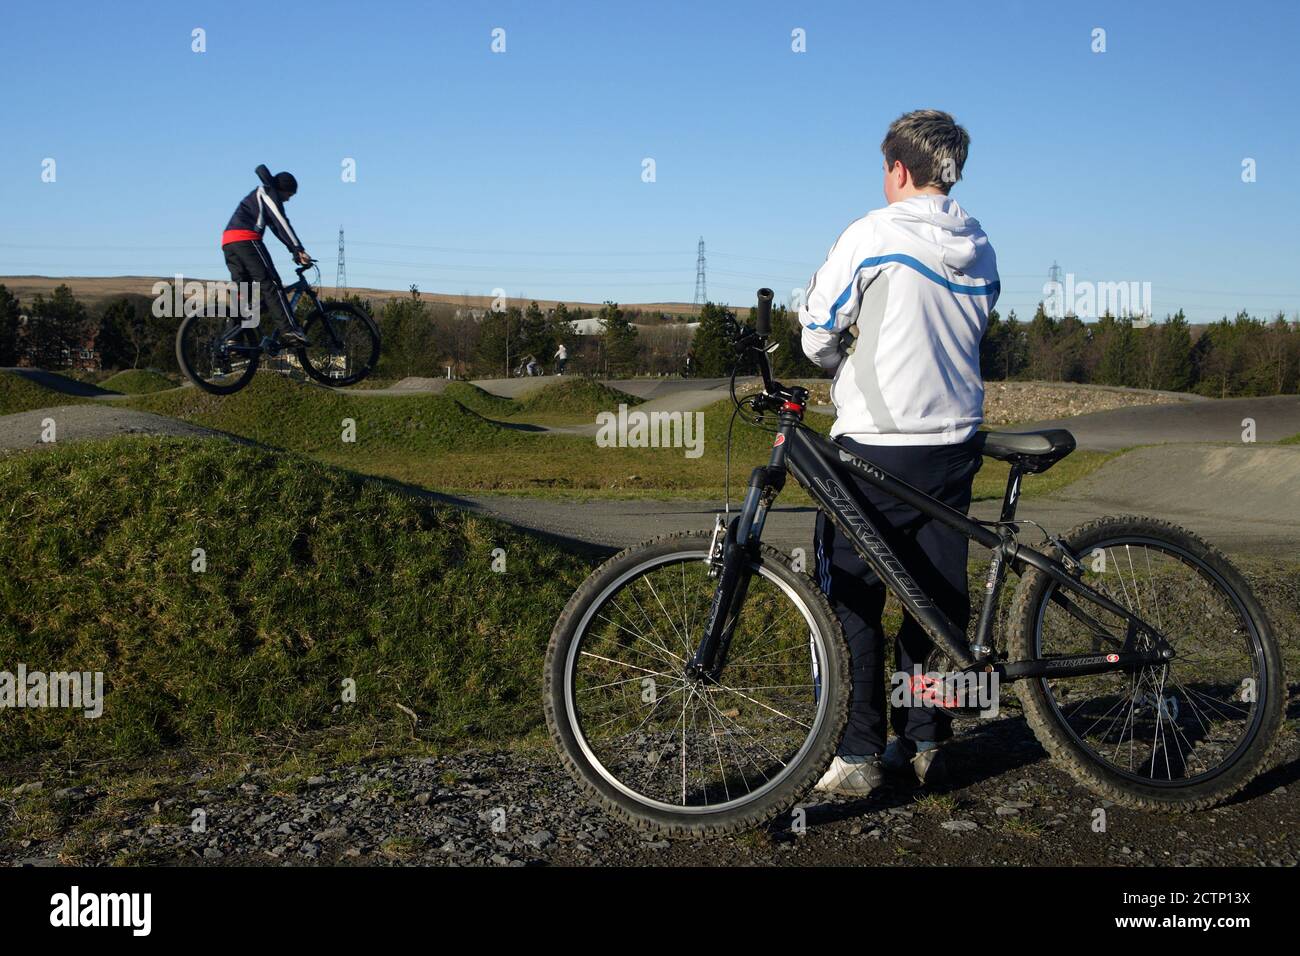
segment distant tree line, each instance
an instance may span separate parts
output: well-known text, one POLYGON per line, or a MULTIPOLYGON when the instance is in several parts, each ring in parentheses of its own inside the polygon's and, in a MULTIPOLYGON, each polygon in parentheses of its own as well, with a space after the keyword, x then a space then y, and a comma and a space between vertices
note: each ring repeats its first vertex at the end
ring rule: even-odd
POLYGON ((1041 303, 1029 323, 1020 322, 1013 311, 1004 319, 994 310, 981 345, 981 367, 984 378, 1057 381, 1193 392, 1219 397, 1296 393, 1300 380, 1300 323, 1279 313, 1268 321, 1243 312, 1207 326, 1191 326, 1181 310, 1160 321, 1142 321, 1106 314, 1090 325, 1071 315, 1056 318, 1046 314, 1041 303))
MULTIPOLYGON (((384 342, 378 378, 414 377, 506 377, 531 355, 550 372, 558 346, 566 346, 569 373, 609 377, 683 373, 688 350, 693 350, 697 376, 716 377, 729 373, 738 315, 724 304, 706 303, 696 316, 670 315, 605 303, 598 311, 532 302, 485 309, 428 300, 413 285, 408 294, 386 300, 378 310, 366 298, 347 297, 376 317, 384 342)), ((1217 397, 1282 394, 1300 391, 1300 322, 1280 314, 1266 320, 1242 312, 1209 325, 1191 326, 1182 311, 1150 323, 1108 315, 1088 324, 1075 316, 1053 317, 1040 305, 1029 322, 993 311, 981 347, 981 368, 985 379, 1059 381, 1195 392, 1217 397)), ((151 295, 121 295, 88 309, 65 284, 24 304, 0 283, 0 366, 22 364, 51 368, 150 368, 173 373, 176 318, 154 316, 151 295)), ((797 314, 779 306, 773 311, 772 364, 778 377, 817 377, 822 373, 803 356, 797 314)))
POLYGON ((6 286, 0 283, 0 366, 23 364, 44 368, 82 368, 95 369, 154 368, 164 371, 176 371, 174 352, 175 319, 154 317, 151 296, 125 295, 109 300, 93 311, 77 300, 67 285, 58 285, 48 297, 38 293, 24 308, 6 286))
MULTIPOLYGON (((698 376, 715 377, 729 374, 735 355, 734 346, 739 330, 737 315, 724 305, 707 303, 702 307, 693 344, 698 376)), ((791 312, 783 305, 772 310, 772 330, 769 342, 778 347, 769 354, 773 372, 778 377, 797 378, 818 377, 822 371, 805 357, 801 344, 801 328, 796 314, 791 312)))

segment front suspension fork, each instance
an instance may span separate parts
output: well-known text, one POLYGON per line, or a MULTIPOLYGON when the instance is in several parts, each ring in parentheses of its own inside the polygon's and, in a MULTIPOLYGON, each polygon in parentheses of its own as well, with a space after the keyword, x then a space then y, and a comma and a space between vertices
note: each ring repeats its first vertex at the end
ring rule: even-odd
POLYGON ((709 560, 717 576, 717 583, 699 647, 686 666, 687 677, 694 679, 716 680, 725 665, 727 653, 740 610, 746 597, 751 575, 752 554, 748 545, 741 542, 738 536, 743 520, 743 511, 724 526, 720 515, 715 529, 714 548, 709 560))
POLYGON ((785 475, 782 457, 774 456, 772 464, 755 468, 751 474, 744 503, 739 512, 726 525, 721 515, 717 517, 709 560, 712 572, 718 580, 700 644, 686 668, 687 677, 715 681, 725 666, 729 647, 740 612, 746 598, 764 522, 770 505, 783 486, 785 475))

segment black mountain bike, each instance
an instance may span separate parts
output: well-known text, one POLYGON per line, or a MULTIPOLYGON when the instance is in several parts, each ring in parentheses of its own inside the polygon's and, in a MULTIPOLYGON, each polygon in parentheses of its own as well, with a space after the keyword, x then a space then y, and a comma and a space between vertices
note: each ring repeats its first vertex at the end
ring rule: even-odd
POLYGON ((315 260, 294 270, 299 280, 284 289, 291 313, 297 315, 298 302, 306 295, 312 306, 302 326, 309 342, 305 347, 281 345, 273 334, 260 335, 256 328, 244 328, 237 308, 228 309, 229 315, 197 315, 186 318, 177 331, 176 354, 180 368, 196 386, 215 394, 231 394, 245 386, 257 370, 262 355, 290 352, 297 364, 309 377, 328 386, 345 387, 363 380, 374 368, 380 356, 380 333, 374 320, 362 309, 350 303, 319 300, 313 284, 303 277, 306 270, 317 265, 315 260))
POLYGON ((1037 738, 1060 765, 1100 795, 1130 808, 1185 811, 1209 807, 1239 790, 1263 768, 1282 719, 1284 681, 1278 648, 1264 613, 1240 574, 1222 554, 1193 534, 1163 521, 1133 516, 1099 518, 1058 537, 1030 521, 1045 537, 1038 549, 1020 542, 1015 510, 1023 475, 1045 471, 1075 448, 1068 430, 983 434, 983 455, 1011 463, 999 521, 975 521, 842 448, 802 423, 808 392, 773 381, 766 351, 772 292, 762 289, 754 329, 740 329, 737 357, 754 353, 765 388, 737 404, 775 432, 769 464, 753 469, 741 510, 709 532, 670 535, 627 549, 598 568, 573 595, 551 634, 545 665, 545 712, 550 733, 570 774, 595 801, 636 827, 676 835, 734 831, 762 824, 792 807, 827 767, 845 728, 851 688, 849 660, 840 625, 821 590, 783 554, 761 542, 764 519, 790 473, 928 633, 955 680, 1016 683, 1025 714, 1037 738), (880 519, 857 490, 855 476, 992 550, 983 603, 970 639, 937 610, 879 531, 880 519), (1007 648, 994 647, 994 621, 1008 570, 1020 578, 1006 621, 1007 648))

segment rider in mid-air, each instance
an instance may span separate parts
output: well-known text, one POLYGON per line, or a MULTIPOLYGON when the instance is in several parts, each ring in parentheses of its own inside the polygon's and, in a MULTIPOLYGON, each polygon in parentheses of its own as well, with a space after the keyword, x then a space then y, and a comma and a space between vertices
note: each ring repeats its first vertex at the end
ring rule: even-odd
POLYGON ((259 284, 260 300, 268 306, 273 320, 273 337, 280 346, 300 347, 307 345, 307 338, 292 316, 280 277, 262 240, 264 230, 268 225, 301 266, 312 261, 290 224, 283 206, 297 191, 297 181, 291 173, 281 172, 246 195, 236 209, 222 235, 222 247, 232 279, 237 282, 255 282, 259 284))

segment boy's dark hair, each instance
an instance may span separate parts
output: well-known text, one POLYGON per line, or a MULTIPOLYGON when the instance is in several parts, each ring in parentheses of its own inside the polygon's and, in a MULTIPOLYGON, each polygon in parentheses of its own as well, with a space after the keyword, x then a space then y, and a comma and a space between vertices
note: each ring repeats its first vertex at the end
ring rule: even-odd
POLYGON ((297 193, 298 185, 296 179, 290 172, 281 172, 272 177, 277 191, 282 198, 286 198, 297 193))
POLYGON ((937 186, 946 194, 955 182, 959 180, 967 155, 970 138, 966 130, 958 124, 950 114, 939 110, 917 110, 901 116, 891 124, 881 145, 887 169, 892 169, 895 162, 903 162, 917 188, 937 186))

